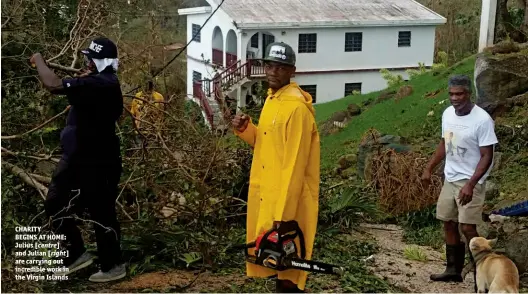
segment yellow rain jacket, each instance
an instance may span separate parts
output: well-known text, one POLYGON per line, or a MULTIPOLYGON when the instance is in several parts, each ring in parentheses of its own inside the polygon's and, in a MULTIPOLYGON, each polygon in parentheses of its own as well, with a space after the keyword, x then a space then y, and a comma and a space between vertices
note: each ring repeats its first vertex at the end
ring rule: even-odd
MULTIPOLYGON (((134 117, 138 119, 142 119, 146 116, 146 112, 153 111, 152 109, 149 110, 144 104, 145 102, 141 100, 137 99, 133 99, 131 106, 131 112, 134 117)), ((141 91, 134 95, 139 98, 142 98, 148 101, 159 102, 163 102, 164 98, 159 92, 153 91, 150 95, 141 91)), ((140 120, 133 120, 139 130, 141 124, 140 120)), ((155 106, 159 108, 159 109, 163 109, 164 104, 160 103, 155 103, 155 106)), ((155 111, 158 112, 154 114, 158 120, 161 116, 159 112, 155 111)))
MULTIPOLYGON (((235 130, 235 134, 253 147, 254 152, 249 183, 249 191, 247 209, 247 243, 253 241, 263 232, 271 229, 274 221, 285 221, 296 220, 304 234, 306 249, 306 259, 311 259, 318 219, 318 201, 320 177, 320 142, 311 95, 300 88, 296 83, 292 82, 274 93, 270 90, 260 115, 258 127, 251 122, 243 133, 235 130)), ((307 272, 299 270, 289 270, 278 273, 278 278, 282 280, 289 280, 297 284, 298 288, 303 290, 306 282, 307 272)), ((277 274, 274 270, 247 262, 247 275, 253 277, 267 277, 277 274)))

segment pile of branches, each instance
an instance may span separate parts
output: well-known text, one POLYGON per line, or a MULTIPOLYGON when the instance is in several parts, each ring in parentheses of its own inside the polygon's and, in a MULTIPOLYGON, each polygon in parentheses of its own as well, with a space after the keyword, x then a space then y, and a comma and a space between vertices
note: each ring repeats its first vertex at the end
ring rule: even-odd
POLYGON ((392 215, 399 215, 403 213, 420 210, 429 207, 436 202, 442 186, 442 179, 437 175, 433 174, 431 178, 431 183, 428 184, 421 181, 421 175, 429 159, 414 152, 398 153, 391 149, 387 149, 376 155, 372 159, 370 166, 371 181, 378 191, 380 207, 386 212, 392 215))
MULTIPOLYGON (((146 84, 145 72, 151 72, 150 63, 141 57, 154 45, 147 44, 142 48, 129 48, 123 39, 114 37, 123 57, 118 74, 122 83, 125 103, 122 117, 117 126, 118 134, 122 144, 123 172, 116 204, 124 234, 123 247, 138 254, 135 261, 156 255, 159 260, 179 260, 186 254, 196 252, 205 264, 221 264, 218 259, 229 259, 223 251, 234 242, 238 243, 239 232, 232 232, 235 223, 243 224, 246 203, 245 198, 251 160, 251 151, 241 141, 231 137, 217 135, 206 126, 199 106, 185 98, 185 73, 176 61, 158 76, 157 89, 166 98, 161 107, 146 97, 134 97, 138 87, 146 84), (133 99, 143 100, 143 116, 134 118, 129 108, 133 99), (140 128, 133 123, 140 119, 140 128)), ((13 240, 9 226, 16 223, 26 225, 43 225, 47 223, 43 205, 51 179, 52 173, 61 156, 59 139, 69 108, 66 99, 54 97, 42 89, 36 78, 36 70, 26 63, 31 53, 40 51, 60 77, 77 73, 78 58, 77 49, 85 47, 94 36, 105 35, 115 36, 109 28, 119 28, 110 24, 88 23, 90 19, 98 14, 88 7, 101 4, 101 0, 82 0, 72 15, 79 17, 65 20, 72 32, 56 40, 49 39, 53 46, 34 48, 16 45, 18 41, 3 45, 8 63, 2 63, 2 70, 6 69, 9 80, 2 80, 2 106, 10 112, 3 112, 2 121, 2 185, 3 226, 2 239, 13 240)), ((24 31, 32 30, 17 13, 11 12, 12 17, 5 20, 3 26, 12 27, 12 34, 24 35, 14 29, 21 26, 24 31)), ((15 245, 7 241, 3 245, 7 257, 15 245)), ((90 232, 92 223, 86 221, 82 232, 90 232)), ((25 1, 18 1, 21 10, 30 8, 25 1)), ((113 19, 102 17, 108 22, 113 19)))
POLYGON ((364 171, 366 180, 377 190, 379 207, 385 212, 395 216, 401 214, 420 210, 429 207, 436 202, 442 186, 442 178, 437 174, 433 174, 430 183, 425 183, 420 179, 429 159, 421 154, 407 150, 396 150, 402 148, 395 145, 387 145, 388 142, 379 142, 382 136, 377 130, 371 129, 362 137, 361 145, 366 145, 369 141, 375 147, 372 153, 365 158, 365 166, 364 171))

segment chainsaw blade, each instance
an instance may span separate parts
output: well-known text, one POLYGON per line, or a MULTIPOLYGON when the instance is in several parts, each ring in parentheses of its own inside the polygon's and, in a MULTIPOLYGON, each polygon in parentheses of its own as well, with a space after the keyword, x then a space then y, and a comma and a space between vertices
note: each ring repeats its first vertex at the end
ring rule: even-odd
POLYGON ((300 258, 286 258, 284 262, 285 267, 289 269, 297 269, 311 272, 327 274, 342 275, 344 272, 344 268, 334 265, 315 261, 299 259, 300 258))

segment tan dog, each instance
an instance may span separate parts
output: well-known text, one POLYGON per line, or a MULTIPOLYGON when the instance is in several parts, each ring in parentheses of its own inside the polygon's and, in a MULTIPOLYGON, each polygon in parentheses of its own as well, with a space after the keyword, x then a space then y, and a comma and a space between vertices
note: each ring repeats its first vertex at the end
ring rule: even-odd
POLYGON ((506 256, 497 254, 492 252, 492 248, 498 239, 488 240, 482 237, 476 237, 471 239, 469 247, 474 259, 476 263, 476 281, 479 294, 480 293, 486 293, 486 289, 491 293, 519 293, 519 274, 516 265, 506 256))

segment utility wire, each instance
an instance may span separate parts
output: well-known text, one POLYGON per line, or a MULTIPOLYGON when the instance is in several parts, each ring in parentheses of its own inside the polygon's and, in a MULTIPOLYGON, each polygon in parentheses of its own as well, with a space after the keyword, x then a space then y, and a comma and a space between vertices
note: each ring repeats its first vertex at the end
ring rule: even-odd
MULTIPOLYGON (((199 33, 200 34, 202 29, 208 22, 212 17, 218 10, 225 1, 226 0, 222 0, 218 6, 216 8, 200 27, 198 31, 194 34, 192 38, 173 58, 169 61, 159 70, 151 77, 153 78, 157 76, 161 73, 173 62, 181 55, 196 37, 199 33)), ((139 86, 129 91, 127 94, 129 94, 135 91, 141 87, 139 86)))

